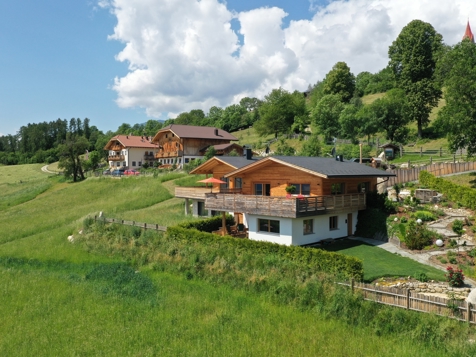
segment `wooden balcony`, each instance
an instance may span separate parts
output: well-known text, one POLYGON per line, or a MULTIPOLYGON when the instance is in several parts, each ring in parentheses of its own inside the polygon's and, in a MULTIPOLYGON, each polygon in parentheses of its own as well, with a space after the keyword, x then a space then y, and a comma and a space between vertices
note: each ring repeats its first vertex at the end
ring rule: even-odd
POLYGON ((125 161, 125 156, 123 155, 110 155, 109 157, 108 155, 108 160, 111 161, 125 161))
POLYGON ((344 212, 348 210, 362 210, 366 208, 366 194, 361 194, 335 195, 330 196, 294 197, 289 198, 285 197, 259 196, 251 195, 212 193, 206 191, 205 208, 209 210, 246 213, 269 216, 294 218, 344 212))
POLYGON ((160 152, 155 155, 155 158, 160 159, 158 158, 163 158, 178 157, 183 156, 183 152, 182 150, 178 150, 176 151, 164 152, 160 152))
POLYGON ((193 187, 175 187, 175 196, 180 198, 201 199, 205 200, 207 194, 214 193, 219 193, 234 194, 241 193, 241 189, 227 189, 219 188, 221 189, 216 188, 200 186, 200 187, 197 186, 193 187))
POLYGON ((152 161, 156 159, 155 155, 152 154, 152 155, 147 154, 149 155, 144 155, 144 161, 152 161))
POLYGON ((114 146, 109 150, 115 151, 119 151, 123 150, 123 147, 120 145, 116 145, 114 146))

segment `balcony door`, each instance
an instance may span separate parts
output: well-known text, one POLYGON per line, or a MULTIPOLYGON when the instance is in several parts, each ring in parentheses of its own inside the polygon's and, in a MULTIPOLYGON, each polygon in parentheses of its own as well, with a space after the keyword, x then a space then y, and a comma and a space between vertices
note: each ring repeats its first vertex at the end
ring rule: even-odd
POLYGON ((255 183, 254 186, 254 193, 255 195, 270 196, 270 184, 268 183, 255 183))

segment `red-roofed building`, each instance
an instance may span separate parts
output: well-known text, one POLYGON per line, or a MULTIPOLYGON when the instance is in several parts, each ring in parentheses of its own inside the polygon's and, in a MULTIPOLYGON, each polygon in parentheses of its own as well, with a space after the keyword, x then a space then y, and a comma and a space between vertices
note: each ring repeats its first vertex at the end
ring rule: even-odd
POLYGON ((158 146, 152 143, 150 137, 143 136, 123 135, 117 135, 110 139, 104 149, 109 151, 108 159, 110 168, 115 168, 123 167, 131 169, 140 168, 146 161, 151 167, 156 159, 155 156, 158 150, 158 146))
POLYGON ((230 143, 233 141, 238 141, 238 139, 224 130, 213 127, 196 126, 171 124, 159 130, 152 140, 152 142, 158 145, 158 151, 156 157, 160 164, 165 165, 175 164, 180 167, 192 160, 203 157, 208 147, 213 146, 221 155, 225 155, 233 150, 237 151, 238 155, 243 155, 243 150, 239 145, 230 143))
POLYGON ((474 36, 471 30, 470 23, 469 25, 469 20, 468 20, 466 28, 464 35, 462 39, 463 40, 467 38, 472 42, 474 43, 474 36))

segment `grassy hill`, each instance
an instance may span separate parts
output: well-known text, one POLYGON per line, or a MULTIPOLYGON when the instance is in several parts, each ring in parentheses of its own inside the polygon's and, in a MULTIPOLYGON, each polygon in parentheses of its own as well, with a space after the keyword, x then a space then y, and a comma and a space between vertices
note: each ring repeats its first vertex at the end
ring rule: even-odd
MULTIPOLYGON (((91 178, 75 184, 65 181, 59 176, 41 173, 41 165, 3 166, 0 171, 0 257, 1 295, 0 356, 80 356, 154 356, 206 356, 210 355, 225 356, 308 356, 312 355, 331 356, 450 356, 449 349, 437 348, 423 338, 411 338, 419 335, 419 331, 413 331, 410 338, 388 333, 383 337, 379 337, 394 312, 382 312, 382 326, 358 326, 343 320, 332 319, 316 310, 303 310, 296 307, 271 303, 269 297, 238 290, 225 284, 214 285, 198 280, 188 280, 186 276, 165 273, 149 268, 130 265, 112 251, 108 254, 90 253, 86 246, 68 243, 67 236, 78 232, 85 217, 102 211, 106 216, 169 225, 192 217, 183 217, 183 201, 174 199, 171 193, 176 180, 183 180, 181 174, 116 179, 108 177, 91 178)), ((465 333, 456 322, 444 320, 444 326, 460 334, 445 342, 458 354, 465 333)), ((430 316, 435 325, 443 321, 430 316)))

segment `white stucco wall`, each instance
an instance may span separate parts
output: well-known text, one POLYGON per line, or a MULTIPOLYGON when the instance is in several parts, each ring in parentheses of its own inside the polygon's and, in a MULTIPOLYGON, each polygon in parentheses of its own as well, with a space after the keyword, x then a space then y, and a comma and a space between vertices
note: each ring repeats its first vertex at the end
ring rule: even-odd
MULTIPOLYGON (((347 236, 347 213, 323 215, 294 219, 277 217, 262 216, 247 214, 244 215, 248 226, 248 231, 249 239, 269 242, 287 245, 304 245, 314 243, 327 238, 341 238, 347 236), (280 221, 280 233, 278 234, 263 232, 258 232, 258 219, 271 219, 280 221), (307 219, 313 219, 313 233, 304 235, 304 225, 303 221, 307 219), (329 230, 329 218, 336 215, 338 219, 337 229, 329 230)), ((355 232, 357 220, 358 211, 348 212, 352 214, 352 232, 355 232)))

